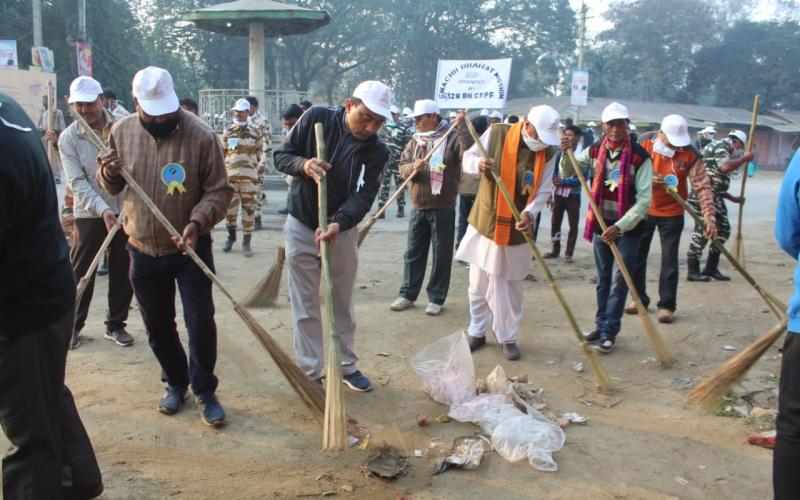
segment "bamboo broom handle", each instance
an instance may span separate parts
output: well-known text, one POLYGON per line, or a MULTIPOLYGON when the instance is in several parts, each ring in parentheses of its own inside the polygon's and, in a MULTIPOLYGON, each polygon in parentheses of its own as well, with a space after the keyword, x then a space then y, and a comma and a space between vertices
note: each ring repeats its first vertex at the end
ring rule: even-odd
MULTIPOLYGON (((569 306, 566 299, 531 236, 526 233, 522 233, 531 249, 557 298, 584 353, 594 362, 594 355, 591 351, 569 306)), ((505 201, 508 205, 516 222, 521 220, 521 216, 506 185, 493 168, 491 174, 505 201)), ((480 152, 482 158, 488 159, 489 155, 480 140, 471 122, 467 120, 467 127, 480 152)), ((604 392, 609 391, 611 387, 610 379, 603 380, 603 376, 599 375, 599 383, 604 392)))
MULTIPOLYGON (((754 100, 751 122, 751 124, 746 147, 746 152, 752 152, 754 137, 756 131, 758 114, 760 106, 760 95, 755 95, 754 100)), ((737 251, 737 257, 741 258, 741 255, 743 215, 744 207, 744 200, 739 207, 737 223, 736 243, 737 251)), ((741 188, 740 193, 740 197, 744 197, 745 190, 748 174, 749 164, 744 166, 742 176, 741 188)))
POLYGON ((77 286, 76 299, 76 308, 78 303, 79 304, 87 285, 98 266, 101 258, 105 253, 114 237, 121 227, 122 223, 123 213, 120 213, 115 223, 109 231, 90 264, 88 269, 84 276, 80 278, 77 286))
MULTIPOLYGON (((339 342, 339 335, 335 327, 334 317, 333 294, 333 290, 331 279, 330 244, 325 241, 320 241, 321 264, 324 281, 323 287, 328 327, 334 340, 339 342)), ((318 214, 319 228, 322 234, 327 231, 328 210, 327 195, 327 175, 321 178, 318 183, 318 214)), ((322 123, 316 123, 314 127, 315 131, 317 158, 327 162, 326 145, 324 141, 324 132, 322 123)))
MULTIPOLYGON (((724 254, 729 261, 745 279, 762 297, 779 320, 786 316, 783 312, 776 311, 776 307, 783 311, 787 310, 787 306, 773 295, 762 288, 733 255, 726 249, 724 245, 715 238, 710 241, 724 254)), ((674 186, 667 186, 666 190, 690 215, 701 229, 705 231, 706 227, 704 222, 700 216, 677 192, 674 186)))

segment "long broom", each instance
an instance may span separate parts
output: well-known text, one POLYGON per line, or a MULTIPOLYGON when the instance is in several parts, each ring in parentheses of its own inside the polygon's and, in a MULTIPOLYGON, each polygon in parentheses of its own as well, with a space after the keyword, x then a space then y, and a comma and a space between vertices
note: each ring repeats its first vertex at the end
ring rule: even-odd
POLYGON ((767 350, 787 329, 788 318, 784 318, 780 322, 735 356, 727 361, 702 383, 689 393, 690 400, 700 405, 709 406, 716 404, 730 389, 760 358, 767 350))
MULTIPOLYGON (((232 304, 235 311, 270 355, 280 370, 315 417, 323 419, 325 405, 322 393, 281 347, 250 314, 243 305, 235 301, 232 295, 211 270, 199 257, 191 246, 185 245, 184 251, 229 300, 232 304)), ((172 236, 181 239, 182 235, 177 231, 124 167, 119 171, 129 187, 134 191, 172 236)), ((77 112, 71 112, 74 118, 82 128, 87 136, 102 154, 111 151, 94 132, 77 112)))
MULTIPOLYGON (((396 190, 376 213, 372 215, 366 224, 360 229, 357 241, 359 248, 368 234, 371 228, 381 217, 392 204, 397 197, 401 195, 406 187, 416 175, 418 171, 414 170, 409 176, 396 190)), ((428 162, 434 153, 448 137, 452 131, 457 127, 455 121, 440 140, 435 143, 431 149, 421 161, 428 162)), ((469 121, 468 117, 465 116, 465 120, 469 121)))
MULTIPOLYGON (((734 257, 745 267, 745 252, 743 238, 743 223, 744 201, 741 202, 739 209, 736 234, 734 240, 734 257)), ((746 148, 746 152, 752 152, 753 144, 757 123, 757 118, 759 110, 760 96, 756 95, 754 99, 750 131, 748 137, 746 148)), ((746 184, 748 176, 748 164, 743 167, 740 197, 744 198, 746 184)))
POLYGON ((278 249, 276 260, 270 268, 267 273, 240 303, 246 307, 255 308, 264 308, 272 306, 275 302, 279 293, 283 269, 286 257, 285 248, 285 244, 281 244, 278 249))
MULTIPOLYGON (((330 334, 329 350, 327 360, 326 392, 323 435, 323 449, 329 451, 340 451, 345 449, 347 444, 346 412, 342 391, 343 379, 341 361, 341 339, 335 324, 333 296, 333 286, 331 278, 330 243, 320 240, 321 268, 323 280, 323 293, 327 323, 330 334)), ((318 182, 318 218, 319 229, 322 234, 327 231, 328 212, 327 193, 327 176, 323 176, 318 182)), ((322 122, 314 125, 317 154, 317 158, 326 161, 327 155, 322 122)))
MULTIPOLYGON (((780 320, 786 317, 787 306, 770 292, 765 289, 749 274, 741 263, 727 250, 722 242, 715 238, 711 240, 712 244, 723 254, 733 266, 760 295, 777 319, 780 320)), ((685 210, 690 215, 701 230, 705 231, 706 227, 704 222, 700 216, 678 193, 675 185, 666 184, 665 189, 685 210)), ((665 180, 670 177, 668 175, 665 180)))
MULTIPOLYGON (((590 348, 584 337, 570 308, 555 279, 537 247, 530 235, 523 233, 524 236, 558 300, 578 341, 580 347, 594 374, 601 392, 606 394, 612 390, 612 383, 608 374, 594 352, 590 348)), ((515 221, 520 222, 520 213, 515 204, 512 197, 503 181, 493 168, 491 174, 502 195, 512 212, 515 221)), ((479 150, 482 158, 488 159, 489 155, 480 140, 470 120, 466 120, 467 127, 479 150)))
MULTIPOLYGON (((106 237, 99 248, 90 265, 86 273, 79 279, 76 289, 75 309, 78 309, 79 305, 90 280, 92 279, 101 259, 107 250, 114 237, 121 227, 122 223, 123 213, 120 213, 115 223, 108 232, 106 237)), ((70 345, 73 349, 78 347, 77 340, 77 332, 73 327, 72 340, 70 345)))
MULTIPOLYGON (((656 356, 662 366, 667 367, 674 363, 676 359, 664 338, 653 322, 646 309, 642 303, 634 282, 614 241, 608 243, 618 267, 628 287, 631 296, 635 304, 640 318, 647 334, 656 352, 656 356)), ((575 173, 578 177, 584 192, 588 197, 592 211, 596 220, 603 232, 608 228, 593 198, 589 187, 581 169, 576 160, 572 150, 568 149, 563 152, 572 164, 575 173)))

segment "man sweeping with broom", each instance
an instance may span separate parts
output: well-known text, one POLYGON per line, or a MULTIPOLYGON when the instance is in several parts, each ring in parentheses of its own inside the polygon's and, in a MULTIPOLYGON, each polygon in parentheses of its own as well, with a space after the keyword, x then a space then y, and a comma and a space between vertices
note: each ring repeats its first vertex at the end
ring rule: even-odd
POLYGON ((469 218, 469 225, 455 257, 470 264, 470 280, 468 292, 470 307, 470 324, 467 331, 470 350, 474 351, 484 346, 486 333, 491 325, 504 356, 510 360, 517 360, 522 355, 517 344, 522 317, 523 282, 530 266, 530 252, 523 233, 532 234, 532 222, 550 198, 559 136, 558 128, 560 116, 553 108, 543 105, 532 108, 524 121, 513 124, 495 124, 484 133, 480 140, 490 155, 490 159, 482 159, 478 146, 474 145, 463 154, 462 167, 464 175, 481 176, 478 193, 469 218), (501 178, 512 193, 516 205, 521 212, 521 221, 515 224, 511 210, 506 202, 502 200, 490 171, 498 167, 501 178))
POLYGON ((324 359, 322 322, 320 304, 320 269, 319 242, 323 240, 329 243, 330 266, 334 300, 334 323, 342 343, 341 357, 344 383, 353 390, 363 392, 371 390, 371 382, 356 368, 358 359, 354 351, 355 321, 352 299, 358 262, 357 227, 372 205, 379 189, 381 175, 389 157, 388 147, 375 136, 386 119, 390 119, 391 93, 387 86, 378 81, 365 81, 358 85, 343 108, 315 106, 303 114, 285 141, 274 153, 275 169, 295 178, 288 201, 289 214, 284 228, 289 279, 289 288, 294 326, 294 345, 299 367, 311 378, 321 384, 324 359), (329 223, 324 234, 319 230, 317 181, 327 176, 327 198, 329 223), (328 162, 316 158, 315 123, 323 124, 328 162))

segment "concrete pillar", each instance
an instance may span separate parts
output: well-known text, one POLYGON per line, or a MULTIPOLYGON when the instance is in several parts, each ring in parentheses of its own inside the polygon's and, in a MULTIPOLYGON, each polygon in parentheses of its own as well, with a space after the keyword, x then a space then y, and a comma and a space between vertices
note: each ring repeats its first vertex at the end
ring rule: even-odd
POLYGON ((32 4, 33 30, 33 46, 38 47, 43 46, 42 15, 41 8, 41 0, 33 0, 32 4))
POLYGON ((257 92, 262 95, 265 88, 265 71, 264 58, 265 51, 264 38, 264 23, 251 23, 249 26, 249 89, 257 92))

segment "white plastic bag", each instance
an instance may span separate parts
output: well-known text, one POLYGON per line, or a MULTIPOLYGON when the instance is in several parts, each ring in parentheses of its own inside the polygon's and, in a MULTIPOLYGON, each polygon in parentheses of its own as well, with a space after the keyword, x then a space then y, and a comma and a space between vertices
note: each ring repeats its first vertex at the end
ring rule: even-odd
POLYGON ((424 389, 434 401, 448 405, 458 405, 475 397, 474 365, 467 340, 463 332, 460 331, 443 338, 429 345, 415 355, 411 362, 415 374, 422 379, 424 389))
POLYGON ((496 451, 506 459, 513 463, 527 458, 530 465, 538 470, 545 471, 557 471, 557 465, 553 459, 551 453, 559 450, 564 446, 565 436, 561 427, 542 419, 538 419, 520 412, 519 416, 505 419, 497 425, 492 434, 491 440, 496 451))

